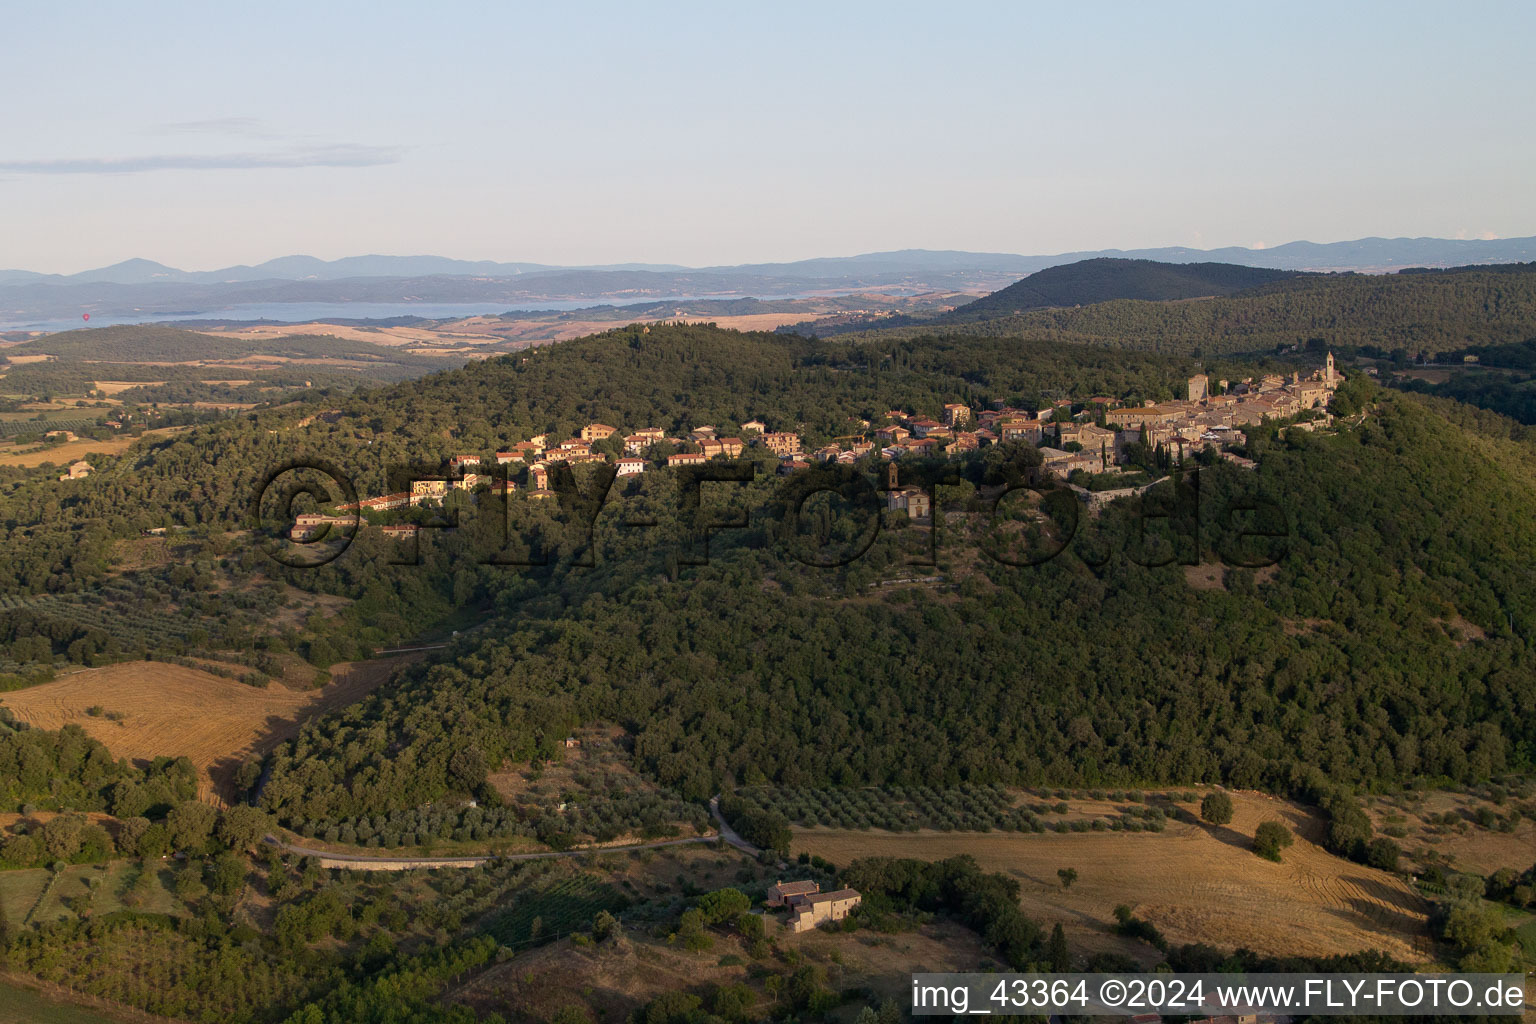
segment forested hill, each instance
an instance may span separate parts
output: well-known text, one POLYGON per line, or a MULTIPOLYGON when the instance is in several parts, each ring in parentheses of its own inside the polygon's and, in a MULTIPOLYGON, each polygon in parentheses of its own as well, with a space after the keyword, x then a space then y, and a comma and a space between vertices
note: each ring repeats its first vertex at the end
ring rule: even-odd
POLYGON ((635 326, 335 400, 340 415, 298 426, 312 409, 269 410, 172 436, 120 459, 106 458, 60 502, 56 478, 9 470, 0 489, 0 572, 8 594, 88 591, 110 570, 118 543, 154 526, 184 525, 190 550, 157 586, 192 613, 249 592, 256 577, 348 598, 344 611, 285 628, 283 646, 318 663, 408 638, 453 615, 486 623, 401 683, 318 722, 274 756, 263 802, 285 819, 334 820, 464 797, 503 759, 540 757, 580 721, 622 723, 645 772, 691 797, 765 780, 797 785, 1011 781, 1063 785, 1215 781, 1285 790, 1321 773, 1339 783, 1373 787, 1430 779, 1476 780, 1536 767, 1536 683, 1529 671, 1535 627, 1536 448, 1505 420, 1446 402, 1382 391, 1352 373, 1339 409, 1351 422, 1335 434, 1254 429, 1245 448, 1257 471, 1210 465, 1198 493, 1211 518, 1180 550, 1210 564, 1228 532, 1221 502, 1257 493, 1280 504, 1290 539, 1273 571, 1227 570, 1214 590, 1191 587, 1180 564, 1142 565, 1127 546, 1138 534, 1135 504, 1113 507, 1060 556, 1035 566, 1005 565, 977 546, 993 508, 981 488, 1031 453, 995 447, 959 464, 936 552, 898 517, 859 558, 824 568, 797 557, 802 532, 825 544, 853 543, 858 525, 814 503, 796 533, 782 479, 767 465, 751 484, 711 484, 707 509, 746 514, 748 526, 712 532, 706 564, 698 564, 675 474, 658 469, 617 485, 594 520, 574 504, 514 501, 516 538, 497 508, 455 493, 459 531, 423 531, 421 565, 400 565, 395 543, 365 529, 349 552, 323 569, 283 572, 240 535, 264 474, 294 458, 315 455, 355 476, 361 493, 381 493, 386 466, 407 462, 437 466, 457 452, 489 454, 542 431, 564 436, 587 421, 678 430, 708 423, 732 432, 752 416, 821 444, 896 406, 933 415, 945 402, 1038 401, 1056 394, 1157 398, 1193 371, 1191 359, 1010 339, 960 338, 831 342, 691 327, 635 326), (912 576, 943 576, 935 588, 885 585, 912 576))
POLYGON ((1072 307, 1120 299, 1163 301, 1227 295, 1273 282, 1305 276, 1299 272, 1214 263, 1171 264, 1147 260, 1100 258, 1048 268, 934 319, 936 326, 972 322, 1052 307, 1072 307))
MULTIPOLYGON (((489 626, 396 688, 316 724, 275 756, 263 803, 286 820, 337 821, 474 793, 486 765, 543 755, 577 721, 615 720, 634 733, 640 766, 690 797, 766 780, 796 785, 1213 781, 1293 790, 1321 779, 1370 787, 1433 778, 1480 779, 1536 765, 1536 690, 1527 670, 1536 613, 1528 582, 1536 557, 1536 525, 1519 511, 1536 499, 1536 450, 1497 418, 1373 389, 1362 375, 1347 386, 1349 408, 1369 407, 1363 421, 1331 435, 1256 429, 1249 440, 1256 474, 1215 464, 1201 480, 1202 503, 1259 490, 1281 504, 1292 540, 1273 573, 1230 569, 1220 589, 1194 589, 1179 565, 1141 566, 1113 539, 1135 534, 1134 505, 1110 510, 1091 543, 1035 567, 1009 567, 979 554, 964 530, 989 507, 976 488, 989 466, 957 467, 956 512, 932 568, 910 568, 916 531, 893 529, 855 561, 829 571, 799 563, 777 524, 775 479, 716 491, 750 525, 713 534, 707 564, 688 564, 677 545, 677 492, 665 473, 646 474, 595 521, 591 547, 579 531, 552 547, 547 567, 524 571, 476 565, 463 547, 395 577, 341 562, 305 582, 365 598, 369 617, 345 623, 350 636, 384 614, 408 617, 423 588, 496 609, 489 626), (888 589, 884 582, 919 572, 943 576, 940 589, 888 589), (626 528, 631 507, 656 519, 654 530, 626 528)), ((1044 346, 923 340, 867 349, 694 329, 621 330, 521 359, 499 360, 377 394, 373 429, 440 436, 461 427, 473 436, 500 435, 514 424, 733 422, 761 410, 815 434, 904 393, 924 409, 975 376, 1037 387, 1044 346)), ((1045 375, 1100 377, 1092 350, 1060 349, 1045 375)), ((337 442, 366 424, 363 402, 329 430, 337 442)), ((1211 562, 1219 537, 1203 534, 1190 555, 1211 562)), ((822 533, 842 539, 847 528, 829 520, 822 533)))
POLYGON ((923 323, 870 332, 863 336, 909 338, 935 334, 1025 338, 1182 354, 1247 353, 1271 351, 1317 339, 1334 349, 1350 347, 1431 355, 1478 345, 1514 344, 1536 336, 1536 264, 1390 275, 1307 275, 1268 284, 1241 293, 1195 302, 1153 302, 1117 298, 1077 308, 1051 308, 972 322, 938 325, 923 323))

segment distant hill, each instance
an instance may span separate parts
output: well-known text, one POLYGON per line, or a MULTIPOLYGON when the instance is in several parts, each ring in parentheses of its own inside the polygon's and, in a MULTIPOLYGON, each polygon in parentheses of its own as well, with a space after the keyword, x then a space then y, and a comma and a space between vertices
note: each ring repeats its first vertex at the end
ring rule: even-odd
POLYGON ((217 361, 242 360, 254 356, 278 357, 314 367, 316 372, 365 375, 373 378, 398 379, 461 365, 462 359, 417 355, 397 348, 324 335, 301 334, 275 338, 232 338, 215 336, 162 325, 146 324, 80 329, 48 335, 5 350, 6 355, 52 355, 52 362, 32 365, 31 377, 89 364, 104 372, 100 367, 151 364, 166 372, 176 364, 202 365, 217 361))
POLYGON ((1007 287, 938 317, 935 323, 963 323, 1017 314, 1036 309, 1076 306, 1119 299, 1162 301, 1226 295, 1301 275, 1301 272, 1249 267, 1219 263, 1170 264, 1147 260, 1097 258, 1045 269, 1007 287))
POLYGON ((114 362, 185 362, 200 360, 241 358, 252 353, 253 346, 236 341, 160 325, 126 325, 83 329, 49 335, 9 349, 7 354, 30 355, 47 354, 61 360, 84 360, 114 362))
POLYGON ((1380 275, 1340 274, 1291 276, 1203 302, 1155 302, 1121 299, 982 316, 945 323, 929 320, 904 324, 888 318, 877 330, 826 332, 867 339, 914 338, 935 334, 1051 340, 1184 355, 1272 351, 1307 343, 1388 353, 1398 349, 1411 356, 1467 350, 1469 345, 1508 346, 1536 337, 1536 264, 1380 275))

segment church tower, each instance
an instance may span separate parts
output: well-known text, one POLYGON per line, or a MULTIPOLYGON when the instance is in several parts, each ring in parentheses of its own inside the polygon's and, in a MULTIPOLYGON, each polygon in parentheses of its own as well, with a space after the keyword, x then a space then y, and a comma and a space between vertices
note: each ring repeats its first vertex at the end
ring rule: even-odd
POLYGON ((1326 358, 1324 380, 1328 387, 1333 388, 1336 384, 1336 379, 1334 359, 1332 352, 1329 351, 1326 358))

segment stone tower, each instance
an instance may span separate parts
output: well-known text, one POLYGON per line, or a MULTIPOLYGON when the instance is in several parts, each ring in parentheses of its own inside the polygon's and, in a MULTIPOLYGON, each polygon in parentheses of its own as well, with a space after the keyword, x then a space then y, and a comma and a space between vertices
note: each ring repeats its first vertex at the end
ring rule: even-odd
POLYGON ((1203 374, 1196 374, 1188 379, 1188 401, 1193 402, 1198 402, 1206 399, 1208 392, 1208 378, 1203 374))
POLYGON ((1328 387, 1333 388, 1336 384, 1336 379, 1334 359, 1332 352, 1330 350, 1326 356, 1324 380, 1328 387))

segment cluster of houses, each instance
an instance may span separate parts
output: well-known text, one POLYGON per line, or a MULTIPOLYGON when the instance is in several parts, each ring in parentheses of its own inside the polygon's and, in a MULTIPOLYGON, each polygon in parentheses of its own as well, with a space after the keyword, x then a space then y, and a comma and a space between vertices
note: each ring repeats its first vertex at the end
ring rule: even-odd
POLYGON ((808 931, 824 923, 842 920, 861 903, 861 895, 856 889, 846 888, 826 893, 821 893, 819 882, 808 881, 778 882, 767 891, 765 906, 772 908, 788 908, 789 914, 785 926, 792 932, 808 931))
MULTIPOLYGON (((854 463, 874 456, 892 464, 887 487, 887 506, 916 520, 931 515, 931 499, 921 489, 896 486, 895 463, 906 458, 959 456, 999 442, 1027 442, 1039 447, 1045 472, 1065 479, 1075 472, 1104 473, 1130 461, 1133 443, 1176 452, 1179 459, 1210 446, 1219 451, 1242 442, 1240 427, 1322 409, 1342 380, 1330 352, 1324 366, 1305 379, 1299 374, 1213 383, 1202 373, 1188 379, 1186 399, 1128 407, 1108 397, 1093 397, 1073 416, 1069 400, 1035 412, 1000 405, 978 412, 961 403, 944 404, 938 420, 895 409, 886 412, 887 424, 874 429, 868 420, 855 421, 858 431, 807 453, 799 433, 768 430, 768 424, 756 419, 740 424, 740 436, 721 436, 716 426, 699 426, 680 438, 652 426, 622 436, 622 454, 613 460, 618 477, 642 475, 660 461, 645 457, 656 444, 678 449, 663 460, 668 467, 704 464, 713 459, 738 459, 753 445, 776 455, 782 475, 809 468, 813 462, 854 463)), ((494 454, 495 463, 524 478, 492 480, 481 455, 459 454, 449 459, 450 479, 413 481, 410 490, 363 499, 338 511, 387 511, 441 502, 451 490, 472 491, 485 484, 498 494, 518 493, 532 502, 556 498, 549 484, 550 467, 557 463, 607 462, 609 457, 592 446, 621 434, 618 427, 594 421, 581 428, 576 436, 558 441, 543 433, 494 454)), ((294 525, 293 539, 308 539, 326 527, 320 519, 294 525)), ((1252 463, 1226 451, 1222 457, 1251 469, 1252 463)), ((416 528, 402 525, 385 531, 408 537, 416 528)))

